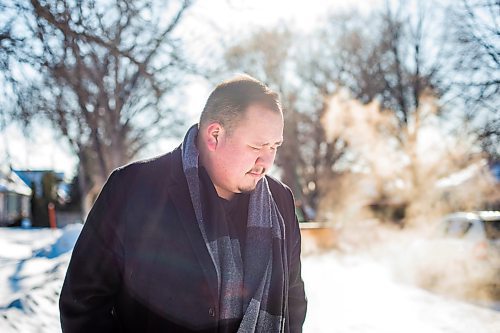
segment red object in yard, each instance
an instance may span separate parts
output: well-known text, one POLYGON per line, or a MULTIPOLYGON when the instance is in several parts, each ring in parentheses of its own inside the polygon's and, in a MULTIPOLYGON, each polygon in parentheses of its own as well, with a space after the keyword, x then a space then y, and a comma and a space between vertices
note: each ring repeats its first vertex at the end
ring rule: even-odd
POLYGON ((56 221, 56 217, 55 206, 53 203, 49 203, 48 206, 48 212, 50 228, 55 229, 57 228, 56 221))
POLYGON ((482 241, 482 242, 477 243, 474 249, 474 253, 477 259, 483 260, 487 259, 488 255, 488 245, 486 242, 482 241))

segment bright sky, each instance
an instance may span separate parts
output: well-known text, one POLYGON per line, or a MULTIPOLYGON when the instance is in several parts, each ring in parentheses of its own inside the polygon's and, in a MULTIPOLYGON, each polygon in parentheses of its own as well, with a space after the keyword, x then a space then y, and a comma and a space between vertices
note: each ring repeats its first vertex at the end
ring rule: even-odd
POLYGON ((322 16, 330 10, 344 10, 355 7, 363 11, 374 7, 383 3, 383 0, 311 0, 307 1, 291 0, 255 0, 251 1, 239 0, 216 0, 214 1, 200 1, 195 4, 194 11, 199 18, 199 12, 203 15, 204 19, 219 23, 228 26, 235 27, 239 30, 244 30, 246 26, 259 25, 268 26, 273 25, 282 21, 292 21, 295 28, 302 30, 308 30, 314 26, 318 21, 318 16, 322 16))
POLYGON ((63 140, 58 139, 53 132, 45 127, 38 125, 33 125, 33 138, 26 137, 18 126, 11 124, 4 130, 0 132, 0 161, 5 165, 10 163, 14 169, 53 169, 58 172, 64 172, 67 177, 73 176, 77 165, 77 158, 73 156, 68 144, 63 140))
MULTIPOLYGON (((294 28, 307 31, 313 28, 318 21, 317 17, 325 14, 329 9, 336 10, 341 10, 355 5, 363 11, 382 3, 382 0, 347 1, 337 0, 320 0, 298 1, 276 0, 272 1, 258 0, 251 1, 235 0, 212 0, 196 2, 187 19, 202 28, 193 30, 185 29, 183 33, 196 35, 190 39, 196 42, 200 33, 206 34, 213 26, 221 32, 229 31, 233 34, 248 32, 251 27, 260 26, 270 26, 285 21, 293 23, 294 28)), ((59 172, 63 172, 69 177, 74 176, 78 161, 71 152, 67 143, 59 138, 49 129, 45 126, 37 125, 33 127, 33 138, 27 138, 17 126, 10 124, 7 128, 0 132, 0 161, 4 166, 11 164, 14 169, 53 169, 59 172)), ((186 112, 189 119, 188 124, 195 121, 200 113, 208 93, 209 87, 197 83, 190 91, 191 97, 187 99, 186 112)), ((141 157, 153 156, 167 151, 179 144, 180 139, 159 142, 149 148, 141 157)))

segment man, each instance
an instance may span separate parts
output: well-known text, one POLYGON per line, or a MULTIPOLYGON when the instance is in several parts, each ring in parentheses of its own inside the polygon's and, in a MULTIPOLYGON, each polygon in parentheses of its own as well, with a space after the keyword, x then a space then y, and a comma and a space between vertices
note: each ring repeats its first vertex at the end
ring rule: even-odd
POLYGON ((283 139, 283 116, 277 95, 260 82, 248 76, 240 76, 217 86, 208 99, 198 125, 191 127, 180 147, 167 154, 151 160, 134 163, 116 170, 109 177, 90 213, 74 249, 60 297, 61 323, 65 332, 301 332, 306 310, 306 302, 300 264, 300 235, 291 190, 266 174, 274 162, 276 151, 283 139))

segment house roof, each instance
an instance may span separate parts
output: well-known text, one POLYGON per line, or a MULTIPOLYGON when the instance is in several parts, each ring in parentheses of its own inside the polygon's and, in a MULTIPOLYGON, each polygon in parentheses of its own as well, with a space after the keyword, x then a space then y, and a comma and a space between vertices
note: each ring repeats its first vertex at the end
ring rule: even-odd
POLYGON ((47 173, 53 173, 58 180, 61 181, 64 179, 64 172, 55 172, 52 170, 18 170, 14 169, 13 172, 31 189, 34 183, 36 190, 36 196, 42 196, 43 189, 42 182, 43 176, 47 173))
POLYGON ((15 193, 21 195, 30 196, 32 192, 31 188, 24 183, 16 173, 10 171, 0 170, 0 193, 15 193))

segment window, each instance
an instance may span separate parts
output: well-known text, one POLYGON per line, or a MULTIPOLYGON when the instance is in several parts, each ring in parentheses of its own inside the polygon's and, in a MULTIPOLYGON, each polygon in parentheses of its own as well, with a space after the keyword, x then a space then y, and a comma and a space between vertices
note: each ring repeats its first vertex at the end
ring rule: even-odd
POLYGON ((500 220, 495 220, 493 221, 486 221, 485 224, 486 235, 488 239, 492 240, 496 240, 500 239, 500 220))
POLYGON ((463 238, 464 236, 469 230, 472 226, 472 224, 470 221, 463 219, 449 219, 451 220, 447 220, 447 227, 445 233, 446 235, 459 238, 463 238))

